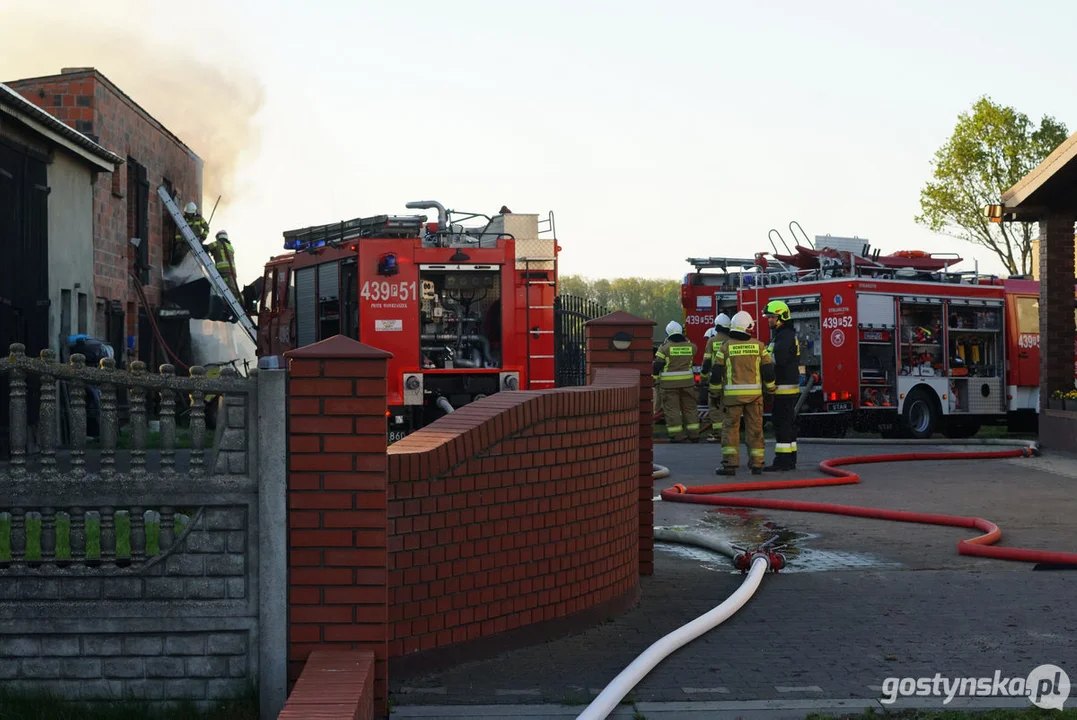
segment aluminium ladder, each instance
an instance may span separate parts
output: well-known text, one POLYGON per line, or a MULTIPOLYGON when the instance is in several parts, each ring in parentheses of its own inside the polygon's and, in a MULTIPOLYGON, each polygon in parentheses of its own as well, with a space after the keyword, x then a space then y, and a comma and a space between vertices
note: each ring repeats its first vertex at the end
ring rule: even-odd
POLYGON ((209 256, 187 223, 182 213, 169 194, 166 186, 162 185, 158 189, 158 194, 164 203, 179 230, 187 242, 192 252, 197 259, 214 292, 224 299, 239 322, 252 341, 257 343, 257 331, 252 321, 217 270, 215 263, 209 256))

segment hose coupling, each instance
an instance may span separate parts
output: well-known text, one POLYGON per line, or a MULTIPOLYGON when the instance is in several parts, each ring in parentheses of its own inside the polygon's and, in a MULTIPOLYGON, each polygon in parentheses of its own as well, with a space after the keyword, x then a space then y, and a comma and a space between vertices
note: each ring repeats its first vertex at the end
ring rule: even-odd
POLYGON ((746 551, 738 552, 733 558, 733 563, 735 568, 740 570, 742 574, 747 573, 751 568, 754 562, 758 558, 762 558, 767 561, 768 569, 773 568, 772 562, 772 555, 777 555, 757 550, 753 551, 746 551))

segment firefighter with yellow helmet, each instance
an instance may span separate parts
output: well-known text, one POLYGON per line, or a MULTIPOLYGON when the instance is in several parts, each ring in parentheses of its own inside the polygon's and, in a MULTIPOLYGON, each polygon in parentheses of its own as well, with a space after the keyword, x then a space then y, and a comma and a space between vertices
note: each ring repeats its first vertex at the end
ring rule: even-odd
POLYGON ((711 392, 724 407, 722 439, 722 466, 715 471, 717 475, 734 476, 739 465, 740 425, 744 417, 746 439, 749 450, 749 464, 752 474, 762 474, 765 451, 763 431, 763 396, 773 394, 776 389, 774 366, 766 347, 760 340, 750 337, 756 323, 749 313, 740 310, 730 321, 730 338, 721 345, 715 353, 710 375, 711 392))
POLYGON ((658 376, 663 395, 665 423, 671 442, 682 442, 686 439, 697 443, 699 439, 699 420, 696 399, 693 361, 696 351, 696 345, 686 337, 679 322, 671 321, 666 327, 667 337, 656 353, 653 365, 653 373, 658 376))
POLYGON ((705 347, 701 369, 701 376, 699 405, 708 405, 708 417, 712 430, 711 435, 707 438, 708 442, 721 442, 723 423, 723 407, 709 391, 709 377, 715 353, 729 337, 730 318, 726 313, 720 313, 715 319, 714 326, 707 331, 708 342, 705 347))
POLYGON ((796 405, 800 390, 800 357, 799 342, 792 322, 789 306, 781 300, 772 300, 765 307, 764 314, 770 325, 772 341, 769 350, 773 361, 776 380, 776 391, 771 416, 775 434, 775 456, 772 464, 764 468, 769 472, 795 470, 797 458, 796 405))

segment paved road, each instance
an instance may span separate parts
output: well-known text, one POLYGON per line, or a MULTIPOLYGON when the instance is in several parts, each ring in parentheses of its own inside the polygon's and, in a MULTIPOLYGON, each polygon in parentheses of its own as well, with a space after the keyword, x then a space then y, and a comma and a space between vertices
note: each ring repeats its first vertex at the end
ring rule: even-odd
MULTIPOLYGON (((726 623, 669 656, 630 695, 637 703, 785 700, 823 698, 878 699, 885 677, 992 677, 1026 677, 1033 668, 1046 662, 1066 668, 1077 685, 1077 616, 1072 611, 1077 571, 1036 571, 1028 564, 958 556, 956 544, 971 531, 816 514, 728 509, 718 512, 702 506, 658 502, 656 525, 692 527, 737 541, 769 536, 768 521, 797 546, 791 572, 767 576, 751 603, 726 623)), ((735 590, 742 580, 723 559, 691 549, 660 545, 653 577, 643 579, 640 605, 598 628, 421 678, 391 679, 395 706, 471 704, 586 703, 653 641, 711 609, 735 590)), ((923 462, 861 466, 861 485, 760 493, 755 495, 978 516, 996 522, 1003 530, 1001 545, 1076 551, 1077 461, 1049 456, 1032 459, 923 462)), ((672 474, 657 486, 716 484, 717 447, 661 445, 655 461, 670 468, 672 474)), ((893 452, 892 448, 801 445, 802 470, 782 478, 819 476, 813 465, 825 457, 893 452)), ((901 447, 897 452, 933 450, 901 447)))

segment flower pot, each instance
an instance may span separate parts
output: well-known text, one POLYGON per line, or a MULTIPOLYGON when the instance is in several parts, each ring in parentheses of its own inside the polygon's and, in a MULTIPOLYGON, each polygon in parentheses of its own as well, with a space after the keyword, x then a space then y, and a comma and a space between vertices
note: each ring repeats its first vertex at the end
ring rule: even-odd
POLYGON ((1053 398, 1049 398, 1049 409, 1056 410, 1064 410, 1064 401, 1060 398, 1055 398, 1051 397, 1053 398))
POLYGON ((1063 409, 1066 411, 1077 412, 1077 399, 1063 399, 1063 409))

